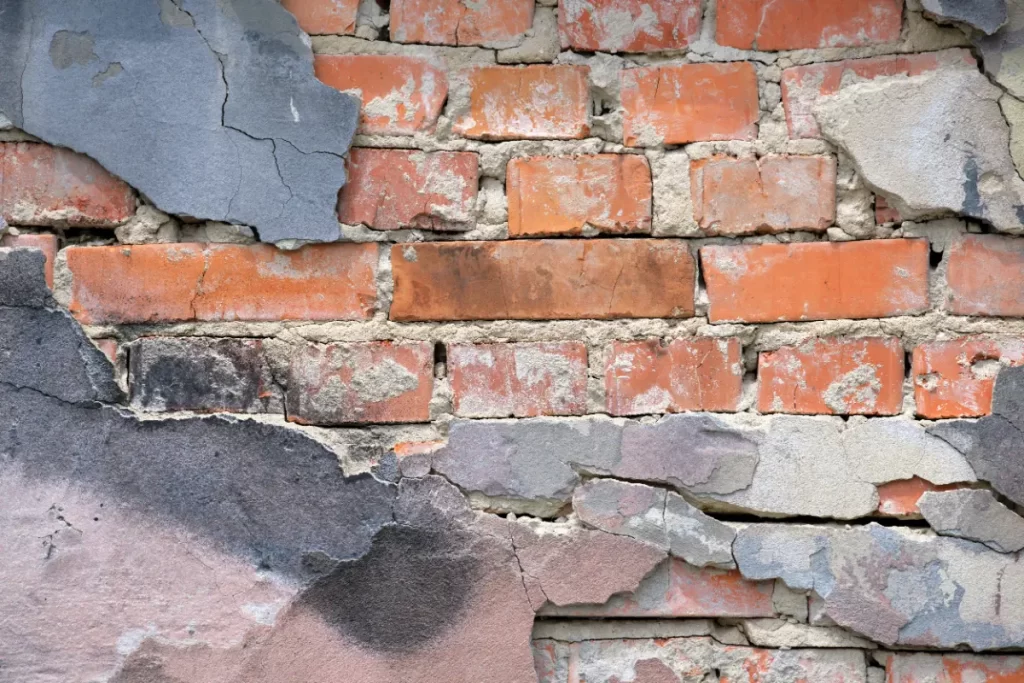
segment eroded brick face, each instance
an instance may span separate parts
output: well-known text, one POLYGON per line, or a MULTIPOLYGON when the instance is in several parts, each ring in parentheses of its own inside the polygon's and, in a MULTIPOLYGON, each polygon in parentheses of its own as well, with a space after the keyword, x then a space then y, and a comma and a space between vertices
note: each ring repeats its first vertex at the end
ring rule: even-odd
POLYGON ((904 374, 904 352, 898 339, 888 338, 850 339, 826 338, 812 341, 798 347, 786 347, 760 354, 758 369, 758 410, 765 413, 892 415, 899 413, 902 407, 902 390, 904 374))
POLYGON ((481 45, 491 47, 511 47, 521 42, 525 34, 531 27, 533 19, 534 3, 529 0, 484 0, 469 3, 458 0, 393 0, 390 6, 390 34, 393 41, 403 43, 422 43, 440 45, 481 45))
POLYGON ((613 343, 608 354, 605 379, 608 412, 613 415, 631 415, 691 411, 734 411, 739 408, 744 373, 739 339, 723 339, 701 338, 697 339, 679 339, 664 343, 659 340, 613 343))
POLYGON ((84 323, 133 323, 187 321, 276 320, 347 320, 368 318, 375 308, 377 253, 376 245, 337 244, 309 246, 294 252, 282 252, 269 245, 244 246, 183 244, 67 248, 65 252, 72 279, 70 310, 84 323))
POLYGON ((321 34, 353 34, 355 30, 357 12, 360 0, 282 0, 282 5, 295 16, 302 30, 312 35, 321 34))
POLYGON ((918 313, 928 308, 928 241, 907 239, 864 242, 812 244, 723 246, 708 246, 700 250, 710 301, 710 320, 717 321, 773 322, 778 321, 884 317, 918 313))
POLYGON ((967 654, 895 654, 889 656, 886 668, 886 683, 967 683, 972 680, 987 683, 1014 683, 1024 679, 1024 658, 1017 656, 1001 656, 979 657, 967 654))
POLYGON ((948 250, 948 283, 950 292, 947 307, 953 313, 963 315, 1009 316, 1024 316, 1024 242, 1011 238, 994 235, 964 235, 948 250))
POLYGON ((748 140, 756 137, 759 111, 757 80, 753 64, 746 62, 718 64, 695 64, 629 69, 621 73, 621 94, 624 113, 624 143, 630 146, 652 146, 716 140, 748 140))
POLYGON ((396 55, 317 55, 314 62, 316 76, 326 84, 360 98, 362 104, 358 131, 365 134, 408 135, 433 129, 449 92, 446 73, 429 59, 396 55))
POLYGON ((638 317, 688 317, 693 315, 694 262, 684 242, 676 240, 624 240, 620 241, 534 240, 497 243, 474 243, 470 242, 397 245, 391 251, 395 288, 390 318, 400 321, 433 320, 568 319, 638 317))
POLYGON ((722 0, 717 7, 716 39, 719 44, 742 49, 775 50, 858 46, 895 41, 899 38, 902 20, 903 0, 817 0, 810 2, 799 0, 722 0))
POLYGON ((824 231, 835 220, 836 164, 830 157, 769 155, 757 160, 720 157, 694 161, 691 165, 691 190, 696 221, 705 232, 714 235, 732 235, 799 230, 824 231))
POLYGON ((125 183, 111 175, 93 160, 69 150, 36 143, 0 143, 0 216, 10 224, 34 226, 63 225, 78 227, 108 227, 124 221, 135 212, 135 199, 132 191, 125 183))
POLYGON ((926 343, 918 346, 913 350, 912 374, 917 415, 932 419, 959 417, 978 417, 991 413, 993 390, 997 374, 1002 367, 1024 364, 1024 339, 1008 339, 962 338, 950 341, 926 343))
POLYGON ((288 390, 286 396, 287 415, 290 421, 306 424, 330 425, 341 424, 421 422, 428 420, 433 380, 433 346, 428 343, 367 342, 348 344, 307 345, 293 355, 288 375, 288 390))
POLYGON ((559 0, 559 30, 562 47, 577 50, 607 52, 652 52, 682 49, 698 37, 701 24, 701 3, 697 0, 659 0, 644 2, 637 0, 599 0, 587 2, 583 0, 559 0))
POLYGON ((364 225, 379 230, 394 230, 406 228, 433 230, 467 230, 475 224, 475 211, 478 183, 478 162, 476 154, 467 152, 424 152, 416 150, 399 150, 356 148, 351 151, 348 165, 349 179, 339 196, 339 218, 343 223, 364 225))
POLYGON ((650 166, 644 157, 637 155, 596 155, 575 157, 538 157, 510 160, 507 171, 507 191, 509 210, 509 235, 517 237, 583 234, 585 228, 611 234, 649 233, 651 228, 652 186, 650 166))
POLYGON ((585 137, 589 131, 589 105, 588 72, 587 67, 538 65, 521 67, 485 66, 470 69, 466 75, 469 88, 469 111, 454 123, 454 131, 466 137, 487 140, 532 139, 576 139, 585 137))
POLYGON ((580 415, 586 412, 587 384, 587 350, 584 344, 576 342, 551 342, 545 343, 493 344, 453 344, 448 346, 448 369, 452 387, 454 413, 462 417, 531 417, 545 415, 580 415))

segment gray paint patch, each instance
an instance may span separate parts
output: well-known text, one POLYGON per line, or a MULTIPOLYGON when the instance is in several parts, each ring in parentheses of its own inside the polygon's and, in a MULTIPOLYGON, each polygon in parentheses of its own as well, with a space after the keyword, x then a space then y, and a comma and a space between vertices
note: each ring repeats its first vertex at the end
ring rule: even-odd
POLYGON ((0 10, 0 110, 20 128, 48 142, 83 152, 135 187, 164 212, 252 226, 268 243, 284 240, 332 241, 341 235, 336 215, 337 193, 346 180, 343 159, 354 133, 359 109, 358 100, 322 84, 313 76, 312 55, 293 17, 273 0, 101 0, 73 4, 60 0, 10 0, 0 10))

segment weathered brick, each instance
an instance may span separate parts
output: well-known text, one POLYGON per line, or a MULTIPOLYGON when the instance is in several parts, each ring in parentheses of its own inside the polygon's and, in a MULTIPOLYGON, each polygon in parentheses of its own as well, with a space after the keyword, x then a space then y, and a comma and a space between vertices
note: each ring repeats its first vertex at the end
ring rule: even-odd
POLYGON ((135 213, 135 201, 131 188, 122 181, 111 175, 92 159, 63 148, 34 143, 0 143, 0 216, 13 225, 67 225, 77 227, 104 227, 116 225, 135 213))
POLYGON ((359 0, 281 0, 281 4, 295 16, 302 30, 311 35, 326 34, 354 34, 359 0))
POLYGON ((701 4, 699 0, 559 0, 559 30, 562 48, 597 52, 650 52, 683 49, 699 36, 701 22, 701 4))
POLYGON ((901 412, 904 371, 904 354, 900 340, 893 338, 872 338, 858 339, 820 338, 798 345, 760 353, 758 372, 758 410, 764 413, 893 415, 901 412))
POLYGON ((1024 239, 992 235, 965 235, 947 249, 949 297, 948 308, 952 313, 966 315, 1009 316, 1019 317, 1024 315, 1024 239))
POLYGON ((511 242, 463 242, 396 245, 391 252, 395 296, 390 311, 393 320, 596 319, 693 316, 694 263, 685 242, 678 240, 527 240, 511 242))
POLYGON ((307 345, 294 353, 289 370, 286 404, 289 421, 305 424, 333 425, 363 423, 428 422, 433 382, 433 345, 427 342, 405 343, 381 342, 307 345))
POLYGON ((94 339, 93 342, 100 351, 107 357, 110 362, 116 366, 119 348, 118 340, 110 338, 104 338, 102 339, 94 339))
POLYGON ((338 90, 352 93, 360 98, 362 103, 358 131, 365 134, 409 135, 422 131, 433 130, 448 94, 448 84, 445 72, 428 59, 396 55, 316 55, 314 63, 316 76, 324 83, 338 90))
POLYGON ((754 582, 744 579, 739 572, 707 568, 699 569, 673 557, 662 564, 646 577, 634 593, 614 596, 606 603, 598 605, 573 605, 561 607, 548 606, 541 610, 541 614, 580 617, 768 617, 774 614, 772 599, 774 583, 770 582, 754 582))
POLYGON ((720 156, 694 161, 691 165, 691 191, 695 217, 702 230, 713 235, 731 235, 798 230, 823 231, 835 221, 836 163, 832 157, 768 155, 759 159, 740 159, 720 156))
POLYGON ((515 158, 507 166, 507 188, 510 236, 581 235, 585 226, 603 233, 649 233, 651 229, 652 195, 651 169, 645 157, 637 155, 602 154, 592 156, 515 158))
POLYGON ((339 219, 346 224, 363 224, 378 230, 413 228, 433 230, 465 230, 475 226, 475 209, 478 184, 478 158, 474 152, 426 152, 414 150, 357 148, 350 151, 348 166, 349 179, 339 196, 339 219))
POLYGON ((156 338, 143 338, 131 345, 129 357, 129 383, 132 406, 149 411, 177 411, 263 413, 281 411, 283 394, 275 382, 260 339, 156 338))
POLYGON ((373 244, 337 244, 308 246, 293 252, 280 251, 269 245, 205 245, 175 244, 97 247, 70 247, 64 251, 72 278, 70 310, 82 323, 136 323, 196 320, 207 321, 340 320, 369 318, 375 308, 377 249, 373 244))
POLYGON ((1019 683, 1024 680, 1024 657, 1016 656, 953 654, 934 654, 908 653, 889 655, 886 668, 886 683, 1019 683))
POLYGON ((587 347, 581 342, 549 342, 544 343, 490 344, 452 344, 448 346, 448 370, 451 381, 455 414, 464 417, 528 417, 544 415, 580 415, 586 413, 587 395, 587 347))
POLYGON ((533 22, 534 4, 533 0, 479 0, 471 3, 460 0, 392 0, 390 7, 390 37, 393 42, 406 43, 421 43, 441 45, 480 45, 496 48, 511 47, 520 43, 533 22))
POLYGON ((912 370, 917 414, 930 419, 983 416, 990 413, 996 373, 1004 364, 1013 366, 1024 365, 1024 339, 1000 340, 974 338, 961 338, 956 340, 924 343, 913 350, 912 370))
POLYGON ((743 366, 739 339, 698 338, 694 339, 676 339, 664 344, 658 339, 642 341, 617 341, 612 344, 607 360, 605 376, 607 411, 613 415, 637 415, 655 413, 693 411, 738 411, 742 392, 743 366))
POLYGON ((48 286, 53 287, 54 265, 58 247, 56 236, 51 234, 5 234, 0 240, 0 247, 9 248, 30 248, 42 250, 46 260, 45 267, 45 278, 48 286))
POLYGON ((815 138, 822 137, 813 110, 819 97, 837 93, 842 85, 854 79, 871 79, 901 75, 914 76, 946 66, 955 65, 974 65, 975 61, 967 50, 955 49, 940 52, 878 57, 812 64, 784 69, 782 76, 782 95, 790 136, 796 138, 815 138))
POLYGON ((465 137, 489 140, 524 139, 577 139, 585 137, 589 132, 589 92, 587 67, 564 65, 536 65, 523 67, 501 66, 484 66, 470 69, 467 74, 469 89, 469 111, 454 123, 454 130, 465 137))
POLYGON ((711 321, 771 322, 847 318, 868 318, 920 313, 928 308, 929 245, 926 240, 894 239, 857 242, 708 246, 700 250, 701 262, 708 289, 711 321))
POLYGON ((935 485, 928 481, 919 477, 894 481, 877 486, 879 501, 878 512, 884 515, 899 517, 909 517, 919 515, 918 501, 924 493, 931 491, 944 491, 959 488, 958 484, 935 485))
POLYGON ((717 7, 716 41, 721 45, 743 49, 772 50, 861 46, 898 40, 901 32, 903 0, 817 0, 810 2, 803 0, 720 0, 717 7))
POLYGON ((883 195, 875 195, 875 221, 877 225, 883 225, 889 223, 902 223, 902 218, 898 210, 890 205, 883 195))
POLYGON ((662 144, 680 144, 698 141, 742 139, 749 140, 756 138, 759 113, 757 79, 753 65, 747 62, 716 64, 690 64, 630 69, 623 71, 621 77, 621 95, 624 112, 624 143, 629 146, 656 146, 662 144))

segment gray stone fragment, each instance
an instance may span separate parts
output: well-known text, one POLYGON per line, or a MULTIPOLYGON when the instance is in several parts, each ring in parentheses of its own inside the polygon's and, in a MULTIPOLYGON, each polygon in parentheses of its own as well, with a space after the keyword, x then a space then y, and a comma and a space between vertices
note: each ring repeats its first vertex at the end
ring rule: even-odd
POLYGON ((1024 549, 1024 519, 998 501, 990 491, 974 489, 956 489, 949 491, 931 491, 924 494, 917 503, 922 514, 932 528, 939 534, 980 542, 1000 552, 1011 553, 1024 549))
POLYGON ((1024 0, 1007 0, 1008 22, 992 36, 982 36, 974 41, 982 56, 985 70, 991 77, 1011 94, 1020 99, 1024 99, 1024 0))
POLYGON ((83 152, 135 187, 166 213, 254 226, 264 241, 300 240, 331 241, 340 235, 336 214, 337 193, 345 181, 343 157, 354 134, 359 106, 357 100, 320 83, 313 75, 312 54, 293 17, 273 0, 97 0, 87 3, 69 3, 58 0, 18 0, 0 8, 0 110, 14 125, 48 142, 83 152))
POLYGON ((881 79, 851 84, 832 95, 819 99, 814 112, 825 137, 841 147, 851 157, 859 173, 873 190, 884 195, 905 219, 923 218, 948 211, 985 221, 1000 231, 1021 232, 1024 219, 1024 181, 1017 173, 1009 149, 1010 130, 997 103, 1003 92, 977 71, 963 68, 943 68, 918 77, 881 79))
POLYGON ((1024 176, 1024 102, 1006 93, 1000 100, 1001 109, 1010 127, 1010 149, 1012 158, 1019 174, 1024 176))
POLYGON ((1007 13, 1006 0, 922 0, 921 4, 925 12, 940 20, 956 22, 966 24, 989 35, 994 33, 1007 22, 1007 13))

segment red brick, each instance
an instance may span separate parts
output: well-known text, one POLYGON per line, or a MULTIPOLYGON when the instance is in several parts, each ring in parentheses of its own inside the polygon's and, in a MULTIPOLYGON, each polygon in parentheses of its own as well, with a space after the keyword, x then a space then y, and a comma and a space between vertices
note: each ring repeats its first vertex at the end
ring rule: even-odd
POLYGON ((735 235, 796 230, 823 231, 835 221, 836 162, 832 157, 770 155, 757 160, 717 157, 694 161, 691 166, 691 191, 696 221, 705 232, 712 235, 735 235))
POLYGON ((662 144, 680 144, 698 141, 729 140, 733 139, 750 140, 756 138, 759 113, 757 79, 753 65, 747 62, 716 64, 690 64, 630 69, 621 73, 621 95, 624 112, 624 143, 629 146, 656 146, 662 144))
POLYGON ((975 338, 961 338, 955 340, 922 344, 914 349, 912 367, 917 415, 932 419, 983 416, 991 412, 996 371, 1003 365, 1024 366, 1024 339, 998 340, 975 338))
POLYGON ((886 683, 1021 683, 1024 679, 1024 657, 1017 656, 954 654, 891 654, 888 659, 886 669, 886 683))
POLYGON ((951 246, 947 253, 948 264, 947 277, 950 290, 948 308, 953 314, 1024 317, 1024 239, 992 235, 965 235, 951 246))
POLYGON ((608 412, 613 415, 634 415, 669 412, 698 411, 738 411, 742 390, 743 368, 741 344, 738 339, 699 338, 695 339, 676 339, 664 344, 658 339, 642 341, 617 341, 612 344, 606 363, 605 380, 608 412))
POLYGON ((433 382, 433 345, 427 342, 397 343, 383 341, 345 344, 308 345, 294 354, 290 367, 286 400, 288 420, 296 423, 328 425, 367 423, 429 422, 429 411, 433 382))
POLYGON ((945 491, 961 487, 957 484, 936 485, 918 477, 914 477, 910 479, 890 482, 878 486, 879 503, 878 512, 884 515, 899 517, 911 517, 920 515, 918 503, 923 494, 930 491, 945 491))
POLYGON ((64 251, 73 278, 70 311, 85 324, 162 322, 195 320, 204 321, 345 320, 370 318, 375 307, 377 251, 376 244, 350 244, 313 245, 288 253, 267 245, 242 246, 232 245, 171 244, 98 247, 70 247, 64 251))
POLYGON ((489 344, 454 344, 448 346, 448 368, 453 394, 454 414, 464 417, 531 417, 545 415, 583 415, 587 406, 587 347, 580 342, 549 342, 543 343, 489 344))
POLYGON ((879 195, 875 195, 875 221, 877 225, 883 225, 889 223, 901 223, 902 219, 897 209, 889 205, 885 197, 879 195))
POLYGON ((520 43, 533 22, 534 0, 475 0, 469 3, 462 0, 392 0, 390 7, 390 37, 393 42, 404 43, 420 43, 444 45, 481 45, 498 48, 515 46, 520 43))
POLYGON ((105 338, 103 339, 94 339, 93 342, 98 349, 116 366, 117 362, 117 357, 119 345, 116 339, 105 338))
POLYGON ((903 0, 770 0, 719 0, 717 7, 716 41, 721 45, 743 49, 772 50, 861 46, 898 40, 901 33, 903 0))
POLYGON ((363 224, 378 230, 413 228, 433 230, 465 230, 475 226, 475 208, 478 185, 478 158, 474 152, 426 152, 414 150, 357 148, 350 151, 348 166, 349 178, 339 197, 339 219, 346 224, 363 224))
POLYGON ((895 239, 842 243, 775 244, 703 247, 700 252, 710 303, 709 319, 714 322, 727 321, 763 322, 882 317, 920 313, 928 308, 929 245, 926 240, 895 239))
POLYGON ((904 354, 900 340, 892 338, 847 339, 819 338, 802 344, 760 354, 758 374, 758 410, 763 413, 894 415, 901 411, 904 370, 904 354))
POLYGON ((11 225, 65 225, 77 227, 109 227, 124 221, 135 213, 135 199, 130 187, 89 158, 66 149, 33 143, 0 143, 0 215, 11 225))
POLYGON ((488 140, 527 139, 580 139, 589 135, 589 91, 587 67, 564 65, 535 65, 522 67, 506 66, 484 66, 470 69, 467 74, 469 89, 469 111, 453 125, 455 132, 466 137, 488 140))
POLYGON ((585 225, 600 232, 614 234, 649 233, 651 229, 652 191, 651 170, 645 157, 620 153, 575 157, 540 157, 511 159, 507 168, 507 188, 510 236, 582 235, 585 225))
POLYGON ((401 321, 527 319, 600 319, 662 317, 689 317, 693 315, 694 262, 686 243, 680 240, 525 240, 521 241, 429 243, 397 245, 390 250, 395 289, 390 318, 401 321))
POLYGON ((314 61, 315 75, 324 83, 338 90, 352 93, 360 97, 362 103, 358 131, 365 134, 410 135, 417 132, 433 130, 448 94, 448 85, 446 73, 427 59, 395 55, 316 55, 314 61))
POLYGON ((790 136, 794 138, 820 138, 820 132, 813 110, 819 97, 837 93, 842 85, 854 79, 866 80, 899 75, 916 76, 945 66, 966 65, 975 66, 975 61, 967 50, 955 49, 940 52, 878 57, 813 64, 785 69, 782 75, 782 95, 790 136))
POLYGON ((617 595, 604 605, 576 605, 546 609, 541 612, 555 613, 561 616, 635 618, 660 617, 771 617, 774 613, 772 598, 774 584, 770 582, 756 582, 745 580, 737 570, 727 571, 709 568, 697 568, 673 558, 656 569, 641 584, 636 593, 617 595))
POLYGON ((45 257, 45 278, 48 286, 53 287, 54 269, 54 264, 58 248, 56 236, 51 234, 5 234, 0 241, 0 247, 9 248, 31 248, 41 250, 45 257))
POLYGON ((683 49, 699 36, 701 21, 701 1, 695 0, 559 0, 559 30, 562 48, 596 52, 650 52, 683 49))
POLYGON ((281 4, 295 16, 302 30, 311 35, 324 34, 354 34, 359 0, 281 0, 281 4))

